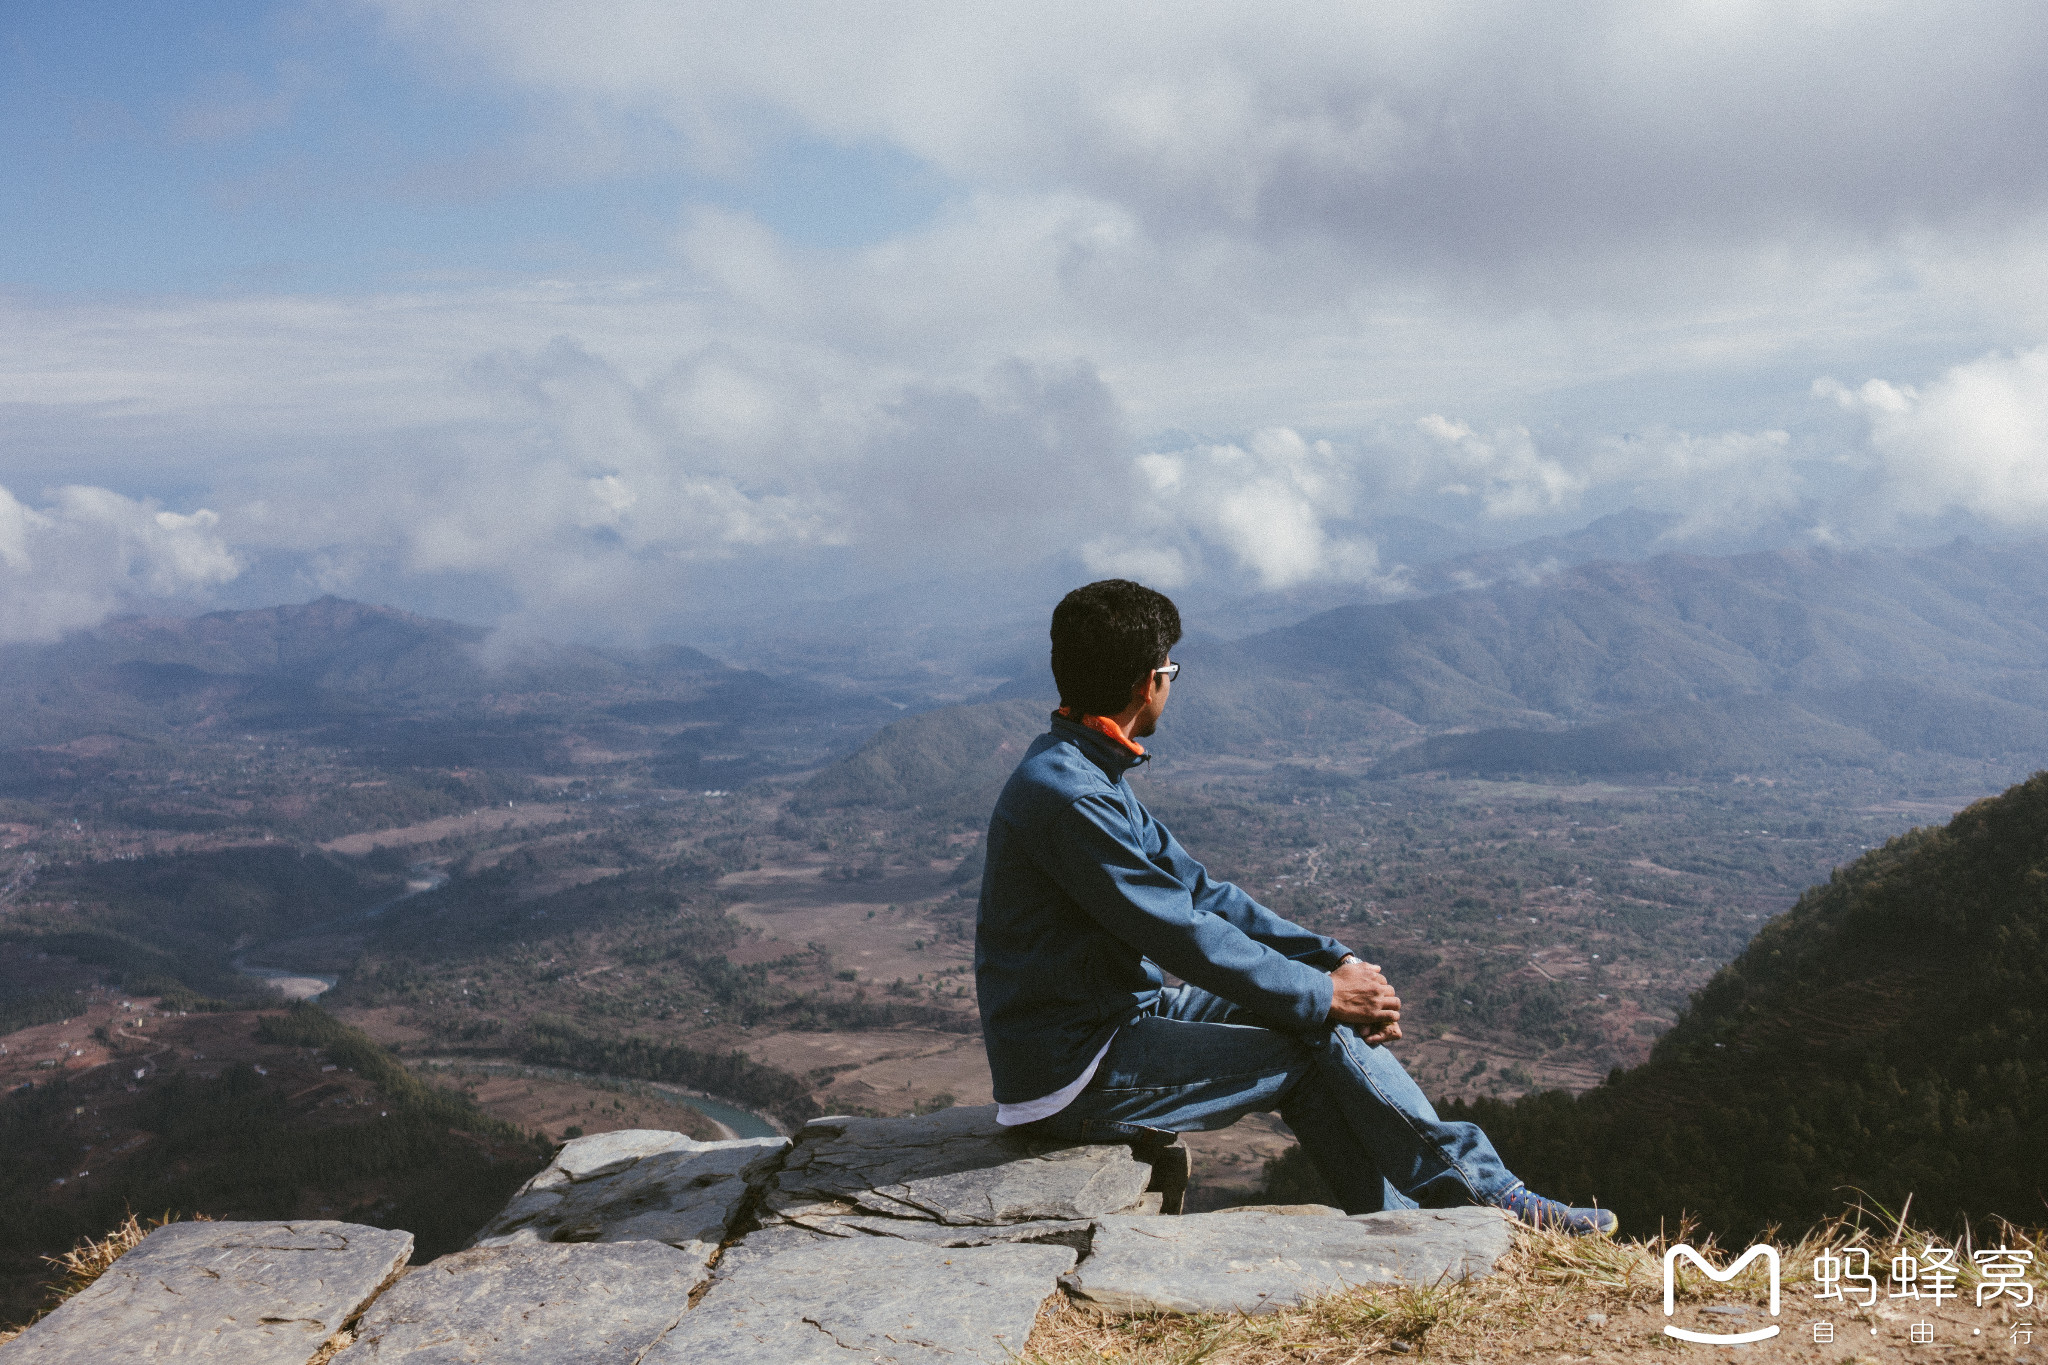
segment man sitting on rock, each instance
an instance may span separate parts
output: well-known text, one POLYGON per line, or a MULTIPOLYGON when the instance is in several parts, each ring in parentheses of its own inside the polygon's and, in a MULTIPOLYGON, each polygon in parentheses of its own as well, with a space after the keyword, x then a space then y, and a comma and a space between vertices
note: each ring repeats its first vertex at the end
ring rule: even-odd
POLYGON ((1000 1124, 1054 1140, 1165 1144, 1174 1132, 1223 1128, 1248 1112, 1278 1110, 1347 1213, 1478 1204, 1495 1206, 1530 1224, 1581 1233, 1613 1233, 1611 1211, 1571 1207, 1533 1193, 1511 1174, 1477 1125, 1444 1121, 1384 1044, 1399 1038, 1400 1001, 1382 972, 1338 942, 1283 920, 1234 885, 1213 880, 1134 795, 1125 774, 1147 757, 1137 740, 1153 734, 1180 667, 1168 657, 1181 635, 1178 611, 1166 596, 1127 580, 1104 580, 1070 592, 1053 612, 1051 662, 1062 705, 1005 785, 991 820, 977 927, 976 975, 1000 1124), (1169 988, 1164 972, 1188 984, 1169 988))

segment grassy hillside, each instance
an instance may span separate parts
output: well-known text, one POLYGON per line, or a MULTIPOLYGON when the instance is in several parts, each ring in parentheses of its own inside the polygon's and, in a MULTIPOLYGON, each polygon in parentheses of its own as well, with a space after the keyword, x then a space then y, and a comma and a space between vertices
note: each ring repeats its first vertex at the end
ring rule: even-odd
POLYGON ((1645 1063, 1574 1099, 1559 1093, 1451 1108, 1483 1123, 1531 1186, 1578 1200, 1599 1199, 1638 1231, 1690 1211, 1729 1241, 1772 1224, 1804 1227, 1859 1192, 1896 1211, 1911 1195, 1916 1222, 1939 1227, 1996 1215, 2024 1222, 2039 1217, 2048 1184, 2040 1159, 2048 1140, 2048 773, 1957 814, 1947 827, 1918 830, 1889 842, 1805 895, 1713 979, 1645 1063))

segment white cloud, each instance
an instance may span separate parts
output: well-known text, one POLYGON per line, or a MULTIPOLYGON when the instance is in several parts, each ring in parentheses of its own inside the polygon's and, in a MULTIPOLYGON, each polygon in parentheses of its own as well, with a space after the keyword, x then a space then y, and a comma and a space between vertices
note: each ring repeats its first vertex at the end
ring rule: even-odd
POLYGON ((1878 480, 1876 498, 1885 510, 1896 516, 1927 517, 1958 508, 1996 525, 2031 528, 2048 525, 2048 346, 2012 353, 1992 353, 1949 369, 1922 387, 1871 379, 1854 390, 1831 378, 1817 381, 1814 391, 1867 419, 1878 480))
POLYGON ((1435 467, 1452 480, 1438 488, 1439 493, 1476 498, 1485 516, 1492 518, 1521 518, 1552 512, 1575 504, 1587 487, 1588 479, 1539 454, 1526 427, 1504 428, 1485 438, 1463 423, 1433 413, 1417 420, 1416 427, 1437 444, 1435 467))
POLYGON ((1355 466, 1331 441, 1309 441, 1290 429, 1261 430, 1243 445, 1215 444, 1139 456, 1124 499, 1132 526, 1084 545, 1083 560, 1093 571, 1142 577, 1165 586, 1182 586, 1211 555, 1220 556, 1223 570, 1247 573, 1264 589, 1278 589, 1313 580, 1363 581, 1375 577, 1379 561, 1371 539, 1342 530, 1354 510, 1359 485, 1355 466))
POLYGON ((169 512, 98 487, 70 486, 55 489, 41 508, 26 506, 9 490, 0 486, 0 642, 51 640, 70 630, 92 625, 118 610, 201 598, 204 592, 237 576, 244 564, 219 535, 219 516, 204 508, 188 514, 169 512))
POLYGON ((370 592, 398 578, 487 582, 526 631, 630 637, 654 621, 703 608, 741 577, 791 582, 802 596, 845 594, 902 577, 1030 564, 1064 552, 1120 514, 1105 487, 1127 444, 1115 403, 1087 366, 1041 367, 1013 360, 962 383, 908 385, 874 394, 820 386, 817 374, 766 369, 731 349, 711 348, 643 378, 564 337, 534 350, 496 351, 467 370, 490 420, 444 424, 377 455, 248 469, 244 491, 261 495, 224 509, 222 530, 251 554, 294 562, 301 591, 370 592))
POLYGON ((1584 477, 1587 485, 1627 491, 1629 500, 1639 507, 1676 514, 1678 519, 1666 539, 1681 543, 1759 528, 1799 511, 1819 495, 1811 476, 1814 465, 1826 463, 1817 452, 1794 450, 1790 434, 1781 428, 1758 431, 1729 431, 1705 435, 1665 430, 1604 439, 1591 452, 1584 477))

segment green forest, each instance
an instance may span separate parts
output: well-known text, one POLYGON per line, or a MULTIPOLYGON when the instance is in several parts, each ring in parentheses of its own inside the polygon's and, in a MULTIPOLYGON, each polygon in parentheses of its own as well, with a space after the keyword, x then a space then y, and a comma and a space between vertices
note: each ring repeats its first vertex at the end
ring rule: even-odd
POLYGON ((310 1195, 334 1203, 333 1217, 414 1232, 416 1262, 458 1249, 547 1158, 550 1144, 480 1113, 464 1096, 427 1086, 365 1035, 311 1005, 257 1023, 257 1041, 315 1051, 373 1083, 380 1100, 374 1109, 319 1110, 315 1119, 251 1063, 232 1064, 213 1076, 171 1071, 145 1093, 132 1118, 151 1138, 126 1157, 119 1182, 73 1184, 75 1198, 47 1198, 52 1173, 79 1166, 79 1129, 72 1116, 99 1102, 92 1083, 69 1079, 22 1089, 0 1111, 0 1222, 9 1231, 0 1258, 0 1321, 19 1320, 34 1310, 41 1270, 35 1256, 60 1251, 119 1224, 126 1215, 256 1219, 303 1217, 310 1195))
POLYGON ((538 1016, 531 1022, 520 1060, 534 1064, 685 1085, 765 1110, 793 1128, 822 1112, 803 1081, 789 1073, 753 1061, 737 1050, 711 1052, 634 1037, 602 1037, 556 1017, 538 1016))
POLYGON ((1691 1215, 1727 1241, 1772 1227, 1803 1228, 1854 1203, 1897 1211, 1911 1198, 1914 1222, 1943 1231, 1992 1216, 2029 1224, 2041 1221, 2048 1182, 2048 936, 2048 773, 1958 813, 1945 828, 1915 829, 1842 869, 1761 930, 1744 952, 1714 977, 1644 1063, 1575 1098, 1562 1092, 1444 1106, 1447 1117, 1477 1120, 1532 1189, 1617 1210, 1624 1229, 1642 1233, 1691 1215))

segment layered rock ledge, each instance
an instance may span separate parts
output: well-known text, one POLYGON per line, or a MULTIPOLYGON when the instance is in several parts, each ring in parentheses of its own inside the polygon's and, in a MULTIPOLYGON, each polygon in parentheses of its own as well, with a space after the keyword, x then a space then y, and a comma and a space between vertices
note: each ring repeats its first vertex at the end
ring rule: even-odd
POLYGON ((675 1133, 631 1129, 571 1141, 465 1249, 407 1273, 410 1235, 340 1223, 178 1223, 154 1232, 91 1287, 0 1350, 0 1365, 176 1355, 281 1365, 468 1362, 516 1358, 546 1365, 801 1365, 805 1362, 1004 1362, 1020 1355, 1040 1304, 1057 1291, 1104 1312, 1270 1311, 1351 1285, 1441 1282, 1489 1274, 1511 1243, 1511 1223, 1492 1209, 1464 1209, 1357 1215, 1312 1205, 1176 1216, 1190 1170, 1185 1147, 1071 1146, 1029 1141, 999 1128, 991 1105, 905 1119, 827 1117, 786 1138, 701 1143, 675 1133))

